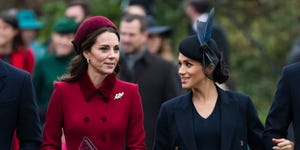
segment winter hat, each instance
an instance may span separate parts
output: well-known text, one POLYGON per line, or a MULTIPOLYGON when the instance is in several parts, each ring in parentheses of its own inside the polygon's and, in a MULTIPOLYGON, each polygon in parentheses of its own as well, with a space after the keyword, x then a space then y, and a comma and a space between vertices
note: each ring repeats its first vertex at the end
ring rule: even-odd
MULTIPOLYGON (((183 40, 181 42, 179 46, 179 52, 185 56, 192 59, 197 61, 201 63, 205 67, 211 63, 212 63, 208 58, 209 56, 207 55, 209 55, 205 47, 200 46, 200 44, 197 35, 191 35, 193 36, 189 36, 183 40)), ((207 43, 208 46, 210 50, 211 51, 215 53, 219 50, 218 49, 216 43, 213 39, 210 39, 207 43)))
POLYGON ((147 16, 148 28, 147 30, 148 34, 158 34, 165 37, 170 37, 172 33, 172 31, 170 27, 168 26, 161 26, 157 25, 157 23, 155 19, 151 16, 147 16))
POLYGON ((17 13, 17 18, 21 29, 41 29, 43 25, 43 23, 39 21, 37 21, 36 16, 36 15, 33 10, 19 10, 17 13))
POLYGON ((76 53, 78 54, 82 53, 82 50, 80 49, 82 42, 86 39, 88 35, 92 33, 98 29, 102 27, 111 27, 117 30, 117 28, 113 22, 107 18, 103 16, 93 16, 95 17, 91 17, 83 21, 79 27, 75 35, 75 37, 73 41, 72 42, 74 46, 76 53))
POLYGON ((59 33, 62 34, 75 33, 78 27, 78 25, 75 21, 74 19, 70 18, 62 18, 58 20, 57 20, 53 27, 53 32, 59 33))
POLYGON ((197 21, 197 31, 196 35, 195 35, 188 37, 181 42, 179 47, 179 51, 184 55, 192 59, 200 61, 204 67, 206 67, 213 63, 216 67, 219 62, 220 61, 217 55, 218 49, 216 44, 214 40, 211 39, 212 27, 213 22, 214 8, 212 8, 208 16, 208 18, 206 22, 202 22, 198 20, 197 21))

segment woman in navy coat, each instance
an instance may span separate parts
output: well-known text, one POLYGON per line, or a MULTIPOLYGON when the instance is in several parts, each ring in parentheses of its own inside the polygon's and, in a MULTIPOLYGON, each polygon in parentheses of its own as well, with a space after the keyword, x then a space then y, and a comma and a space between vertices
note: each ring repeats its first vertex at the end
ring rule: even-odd
POLYGON ((184 150, 247 150, 248 146, 253 150, 263 150, 264 146, 262 140, 263 126, 259 119, 255 108, 249 96, 235 92, 225 91, 218 87, 215 83, 224 83, 229 77, 227 68, 223 62, 222 57, 218 51, 216 43, 211 39, 209 34, 211 30, 209 27, 213 11, 209 13, 208 23, 198 22, 198 31, 197 35, 188 37, 181 42, 179 46, 179 74, 181 79, 182 87, 186 89, 190 89, 186 94, 172 99, 162 104, 158 118, 154 145, 153 150, 171 150, 175 149, 184 150))

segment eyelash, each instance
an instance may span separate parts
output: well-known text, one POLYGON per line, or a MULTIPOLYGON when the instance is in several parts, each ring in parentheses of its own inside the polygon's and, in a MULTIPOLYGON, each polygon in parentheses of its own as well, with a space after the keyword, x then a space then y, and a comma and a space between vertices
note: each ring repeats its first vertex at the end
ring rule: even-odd
MULTIPOLYGON (((192 64, 188 62, 184 62, 185 66, 190 67, 193 65, 194 64, 192 64)), ((180 68, 182 65, 182 63, 179 62, 178 65, 180 68)))
MULTIPOLYGON (((98 49, 104 51, 106 51, 110 49, 107 47, 102 47, 98 49)), ((119 51, 119 47, 114 47, 113 50, 115 51, 119 51)))

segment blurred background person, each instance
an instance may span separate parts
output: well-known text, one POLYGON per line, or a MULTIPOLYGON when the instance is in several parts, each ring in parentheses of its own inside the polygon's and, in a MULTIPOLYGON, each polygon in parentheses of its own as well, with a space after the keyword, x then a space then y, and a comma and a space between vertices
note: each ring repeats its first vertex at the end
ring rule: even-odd
POLYGON ((14 14, 8 12, 10 11, 5 11, 0 14, 0 58, 4 61, 9 63, 16 67, 27 71, 31 73, 32 73, 34 66, 35 62, 34 55, 31 49, 27 47, 26 46, 22 38, 21 33, 18 22, 16 17, 16 13, 14 14))
POLYGON ((94 144, 97 149, 118 150, 124 149, 141 150, 145 150, 145 134, 143 126, 143 113, 140 95, 138 89, 138 85, 122 81, 115 77, 119 70, 118 63, 120 55, 119 48, 120 37, 116 26, 108 18, 101 16, 95 16, 87 19, 82 23, 77 31, 73 42, 77 55, 72 59, 69 72, 61 78, 59 82, 56 82, 47 113, 46 121, 44 131, 43 142, 41 148, 43 150, 53 149, 57 150, 61 150, 61 144, 62 128, 66 141, 67 149, 72 150, 78 149, 84 138, 88 138, 94 144))
POLYGON ((122 16, 125 16, 130 14, 134 15, 147 16, 147 13, 143 6, 135 4, 136 5, 129 5, 126 7, 124 9, 122 13, 122 16))
POLYGON ((37 64, 34 70, 33 79, 34 84, 36 92, 39 108, 39 114, 42 125, 44 124, 45 120, 45 116, 51 94, 54 88, 54 81, 67 72, 69 63, 75 54, 73 50, 73 46, 71 42, 74 38, 74 36, 78 26, 74 19, 68 18, 61 18, 56 21, 53 27, 51 38, 51 43, 50 43, 52 50, 52 54, 41 59, 37 64))
POLYGON ((170 27, 166 26, 159 26, 154 19, 148 20, 148 22, 149 26, 147 30, 148 34, 147 43, 147 48, 150 53, 155 54, 159 56, 168 61, 175 63, 174 55, 172 50, 171 39, 171 35, 172 31, 170 27))
MULTIPOLYGON (((140 10, 139 8, 135 7, 136 6, 142 7, 145 13, 143 14, 153 16, 155 15, 154 8, 154 0, 122 0, 121 7, 122 10, 127 10, 125 9, 132 7, 130 6, 134 6, 132 8, 137 8, 137 9, 132 9, 133 10, 138 10, 138 9, 140 10)), ((140 11, 134 11, 137 12, 142 12, 140 11)), ((132 10, 131 12, 133 12, 132 10)), ((135 12, 134 14, 136 14, 135 12)))
MULTIPOLYGON (((36 102, 34 90, 32 83, 31 77, 29 73, 22 70, 16 68, 0 59, 0 120, 2 121, 0 125, 0 149, 5 150, 13 150, 11 149, 20 150, 39 150, 39 145, 40 147, 42 137, 40 124, 38 114, 38 108, 36 102), (15 129, 17 134, 16 134, 20 144, 16 143, 12 146, 12 141, 15 129)), ((2 52, 0 49, 0 53, 2 52)))
POLYGON ((25 43, 25 45, 31 48, 34 54, 35 60, 38 61, 42 58, 47 54, 47 47, 39 42, 38 39, 40 29, 43 27, 43 23, 37 20, 36 14, 35 14, 33 10, 29 10, 21 9, 23 10, 18 10, 17 15, 17 17, 21 30, 22 37, 25 43))
POLYGON ((71 18, 72 18, 78 23, 80 23, 85 19, 90 16, 91 12, 90 7, 88 1, 79 0, 75 0, 70 2, 65 10, 65 16, 71 18))
POLYGON ((130 82, 135 83, 139 85, 139 90, 141 94, 144 113, 145 118, 144 125, 146 133, 146 141, 147 149, 151 149, 153 141, 154 135, 155 124, 161 103, 170 98, 172 98, 180 94, 181 90, 178 74, 176 74, 177 70, 174 64, 171 63, 156 55, 152 54, 147 50, 147 46, 146 44, 148 36, 147 29, 147 21, 145 17, 137 15, 126 15, 121 19, 120 26, 120 45, 121 49, 120 66, 120 74, 119 72, 120 79, 130 82))

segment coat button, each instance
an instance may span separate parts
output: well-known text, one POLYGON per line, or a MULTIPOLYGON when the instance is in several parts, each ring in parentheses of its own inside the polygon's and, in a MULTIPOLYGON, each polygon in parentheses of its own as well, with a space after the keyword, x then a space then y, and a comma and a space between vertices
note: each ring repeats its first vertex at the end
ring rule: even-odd
POLYGON ((88 116, 84 117, 83 121, 86 123, 89 122, 89 118, 87 117, 88 116))
POLYGON ((244 144, 243 140, 240 140, 240 145, 243 146, 244 146, 244 144))
POLYGON ((105 117, 103 117, 101 118, 102 122, 106 122, 107 120, 107 118, 105 117))

